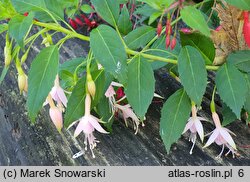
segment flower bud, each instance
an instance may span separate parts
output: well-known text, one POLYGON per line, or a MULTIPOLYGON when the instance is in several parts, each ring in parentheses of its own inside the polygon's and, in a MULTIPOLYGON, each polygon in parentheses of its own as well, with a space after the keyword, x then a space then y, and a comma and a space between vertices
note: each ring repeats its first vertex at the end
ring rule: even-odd
POLYGON ((160 20, 157 27, 157 32, 158 38, 161 34, 162 30, 162 22, 160 20))
POLYGON ((8 46, 7 48, 7 44, 4 48, 5 63, 5 66, 8 67, 10 65, 12 57, 11 56, 11 52, 9 48, 8 46))
POLYGON ((168 49, 170 45, 170 37, 169 33, 166 37, 166 49, 168 49))
POLYGON ((72 28, 76 30, 77 29, 77 25, 75 21, 73 19, 69 18, 69 24, 70 24, 72 28))
POLYGON ((61 132, 61 130, 63 126, 63 119, 61 110, 55 106, 51 106, 49 111, 50 117, 52 121, 56 127, 59 132, 61 132))
POLYGON ((171 35, 172 33, 172 28, 170 19, 168 19, 166 23, 166 35, 171 35))
POLYGON ((27 92, 28 88, 28 84, 27 75, 23 72, 21 73, 19 73, 18 76, 18 85, 20 92, 20 93, 27 92))
POLYGON ((170 47, 172 51, 175 47, 176 45, 176 37, 174 37, 171 42, 171 46, 170 47))
POLYGON ((92 98, 94 98, 95 97, 96 89, 95 83, 92 78, 91 74, 88 73, 87 76, 87 87, 88 91, 92 98))
POLYGON ((182 31, 182 32, 187 34, 192 32, 191 31, 189 28, 181 28, 180 31, 182 31))
POLYGON ((79 26, 83 26, 83 23, 80 18, 76 17, 75 20, 75 21, 79 26))

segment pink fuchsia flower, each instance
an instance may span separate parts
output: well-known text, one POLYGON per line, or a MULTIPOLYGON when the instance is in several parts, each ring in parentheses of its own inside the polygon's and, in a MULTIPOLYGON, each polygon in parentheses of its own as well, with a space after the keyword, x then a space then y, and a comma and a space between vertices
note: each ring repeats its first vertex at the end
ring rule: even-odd
POLYGON ((118 104, 115 104, 114 107, 115 107, 117 111, 121 111, 126 125, 127 125, 127 118, 131 118, 134 124, 135 134, 137 134, 139 125, 140 123, 140 121, 136 115, 133 111, 130 105, 128 104, 123 106, 118 104))
POLYGON ((96 144, 100 141, 97 141, 93 134, 96 128, 96 130, 102 133, 108 133, 103 129, 99 123, 100 120, 94 116, 90 114, 91 98, 89 94, 86 94, 85 103, 85 115, 81 118, 70 125, 69 128, 71 127, 78 122, 80 122, 79 123, 74 133, 74 137, 76 137, 82 132, 84 133, 85 137, 84 143, 85 145, 85 150, 87 150, 87 149, 88 144, 94 159, 95 157, 93 150, 96 146, 96 144))
POLYGON ((206 121, 206 119, 201 117, 198 117, 197 114, 197 110, 195 105, 193 105, 192 108, 192 117, 189 118, 184 130, 183 133, 187 132, 189 130, 191 133, 189 139, 193 144, 190 151, 190 154, 192 154, 193 150, 197 137, 197 132, 199 136, 202 142, 203 142, 204 138, 204 134, 203 125, 202 127, 201 121, 206 121))
POLYGON ((65 94, 63 89, 61 87, 59 82, 59 78, 57 74, 54 84, 54 87, 52 89, 50 93, 53 99, 54 100, 58 103, 57 104, 61 105, 62 103, 66 108, 67 106, 67 98, 65 94))
POLYGON ((62 111, 58 108, 56 106, 52 106, 49 111, 50 117, 52 121, 56 127, 59 132, 61 132, 61 130, 63 126, 63 122, 62 111))
POLYGON ((204 148, 209 146, 214 142, 218 145, 222 145, 222 149, 220 153, 217 157, 221 157, 221 156, 223 153, 225 146, 229 149, 227 153, 224 155, 228 155, 231 152, 234 158, 236 153, 236 155, 238 155, 236 145, 230 134, 236 135, 228 129, 224 127, 221 126, 220 120, 218 115, 216 112, 212 112, 212 117, 216 127, 216 129, 212 131, 212 133, 204 147, 204 148))

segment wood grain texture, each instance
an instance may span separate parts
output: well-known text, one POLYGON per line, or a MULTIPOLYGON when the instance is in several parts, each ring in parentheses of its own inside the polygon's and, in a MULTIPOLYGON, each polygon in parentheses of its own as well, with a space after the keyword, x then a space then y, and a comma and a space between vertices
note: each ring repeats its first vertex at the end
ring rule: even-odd
MULTIPOLYGON (((11 67, 10 71, 0 87, 0 165, 98 165, 127 165, 131 166, 138 165, 147 165, 151 166, 166 165, 250 165, 250 149, 241 147, 250 144, 250 129, 240 121, 231 124, 229 128, 237 134, 235 141, 238 146, 241 157, 234 159, 230 156, 219 159, 214 158, 220 153, 220 147, 215 145, 202 150, 202 144, 198 143, 194 148, 193 155, 188 155, 192 144, 188 140, 188 135, 185 134, 177 143, 173 145, 170 154, 167 155, 162 141, 159 134, 159 130, 160 110, 163 103, 154 103, 150 106, 145 123, 145 127, 140 127, 138 134, 135 136, 132 127, 126 128, 123 121, 115 121, 112 134, 106 135, 100 134, 96 132, 95 135, 100 142, 94 151, 97 158, 93 159, 89 150, 83 156, 76 159, 72 159, 72 155, 84 148, 84 136, 82 133, 77 139, 73 138, 73 128, 68 131, 64 129, 61 136, 56 130, 48 115, 48 108, 43 109, 35 125, 32 125, 27 116, 25 97, 19 94, 17 86, 15 69, 11 67)), ((156 89, 157 93, 167 98, 181 86, 163 70, 165 69, 161 69, 155 73, 156 83, 156 89)), ((71 58, 85 55, 88 50, 88 44, 82 42, 78 40, 67 41, 61 49, 60 58, 61 62, 71 58)), ((208 87, 205 96, 205 102, 201 105, 205 111, 209 108, 207 98, 211 98, 213 79, 213 74, 210 74, 211 83, 208 87)), ((35 46, 28 57, 29 62, 33 59, 39 50, 39 46, 35 46)), ((204 124, 206 133, 213 131, 213 127, 209 122, 204 124)), ((4 41, 0 42, 0 60, 3 60, 3 47, 4 41)), ((200 114, 208 117, 210 113, 202 112, 200 114)), ((0 35, 0 40, 4 39, 4 35, 0 35)))

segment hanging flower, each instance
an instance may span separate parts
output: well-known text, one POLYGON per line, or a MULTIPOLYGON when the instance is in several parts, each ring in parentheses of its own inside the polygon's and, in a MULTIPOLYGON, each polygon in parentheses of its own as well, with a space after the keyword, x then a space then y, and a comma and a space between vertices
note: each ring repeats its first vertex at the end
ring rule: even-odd
POLYGON ((52 121, 56 127, 59 132, 61 132, 61 130, 63 126, 63 121, 62 112, 59 108, 54 105, 55 106, 50 107, 49 113, 50 115, 50 117, 52 121))
POLYGON ((216 127, 217 128, 210 133, 212 133, 204 147, 204 148, 209 146, 214 142, 218 145, 222 145, 222 149, 220 153, 217 157, 221 157, 221 156, 223 153, 225 146, 229 149, 227 153, 226 152, 226 156, 231 152, 234 158, 236 153, 236 155, 238 155, 237 150, 235 143, 230 134, 236 135, 228 129, 224 127, 221 126, 220 120, 218 115, 216 112, 212 112, 212 117, 216 127))
POLYGON ((137 134, 140 122, 139 118, 136 115, 133 111, 130 105, 128 104, 123 106, 118 104, 115 104, 114 107, 115 107, 117 111, 121 111, 126 125, 127 125, 127 118, 131 118, 134 124, 135 134, 137 134))
POLYGON ((85 115, 78 120, 72 123, 68 128, 72 127, 72 126, 78 122, 80 122, 79 123, 74 133, 74 137, 76 137, 82 132, 84 133, 85 137, 84 143, 85 145, 85 150, 87 150, 87 149, 88 144, 94 159, 95 157, 93 150, 96 146, 96 144, 100 141, 97 141, 93 134, 93 133, 95 129, 100 132, 103 133, 109 133, 103 129, 99 123, 100 120, 94 116, 90 114, 91 104, 91 98, 90 94, 87 93, 86 95, 85 102, 85 115))
POLYGON ((206 121, 206 119, 201 117, 197 117, 197 110, 195 105, 193 105, 192 108, 192 117, 189 118, 184 130, 183 133, 187 132, 189 129, 191 133, 190 132, 189 142, 190 140, 193 144, 190 151, 190 154, 192 154, 193 150, 197 137, 197 132, 199 136, 202 142, 203 142, 204 138, 204 133, 202 123, 201 125, 201 120, 206 121))

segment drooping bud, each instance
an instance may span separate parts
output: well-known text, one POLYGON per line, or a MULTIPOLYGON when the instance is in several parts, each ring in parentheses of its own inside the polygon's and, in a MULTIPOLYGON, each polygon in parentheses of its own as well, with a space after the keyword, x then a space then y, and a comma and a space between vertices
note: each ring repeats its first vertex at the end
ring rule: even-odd
POLYGON ((162 30, 162 21, 159 21, 157 27, 157 33, 158 37, 160 37, 162 30))
POLYGON ((73 19, 69 18, 69 24, 70 24, 72 28, 76 30, 77 29, 77 25, 75 21, 73 19))
POLYGON ((243 12, 244 18, 243 33, 245 41, 248 46, 249 48, 250 46, 250 25, 249 16, 249 12, 245 11, 243 12))
POLYGON ((27 16, 30 14, 27 12, 26 12, 22 15, 27 16))
POLYGON ((175 35, 171 41, 171 44, 170 47, 172 51, 175 47, 176 45, 176 38, 175 35))
POLYGON ((88 91, 92 98, 96 97, 95 96, 96 90, 95 82, 94 82, 90 73, 87 73, 87 87, 88 91))
POLYGON ((166 24, 166 35, 171 35, 172 34, 172 30, 171 21, 170 19, 167 19, 166 24))
POLYGON ((12 47, 12 43, 10 43, 9 36, 8 32, 6 35, 6 43, 4 49, 5 63, 5 67, 8 67, 10 65, 12 58, 11 53, 12 47))
POLYGON ((168 49, 170 45, 170 37, 169 33, 166 37, 166 49, 168 49))
POLYGON ((79 15, 84 19, 84 21, 88 27, 91 27, 92 25, 90 20, 83 14, 79 15))
POLYGON ((119 99, 120 99, 125 96, 125 94, 122 87, 119 87, 116 92, 116 98, 119 99))
POLYGON ((51 106, 49 111, 50 117, 52 121, 56 127, 59 132, 61 132, 61 130, 63 126, 63 119, 61 110, 55 106, 51 106))
POLYGON ((18 76, 18 85, 20 92, 21 93, 26 92, 27 94, 28 88, 28 80, 27 75, 23 72, 21 73, 19 73, 18 76))

